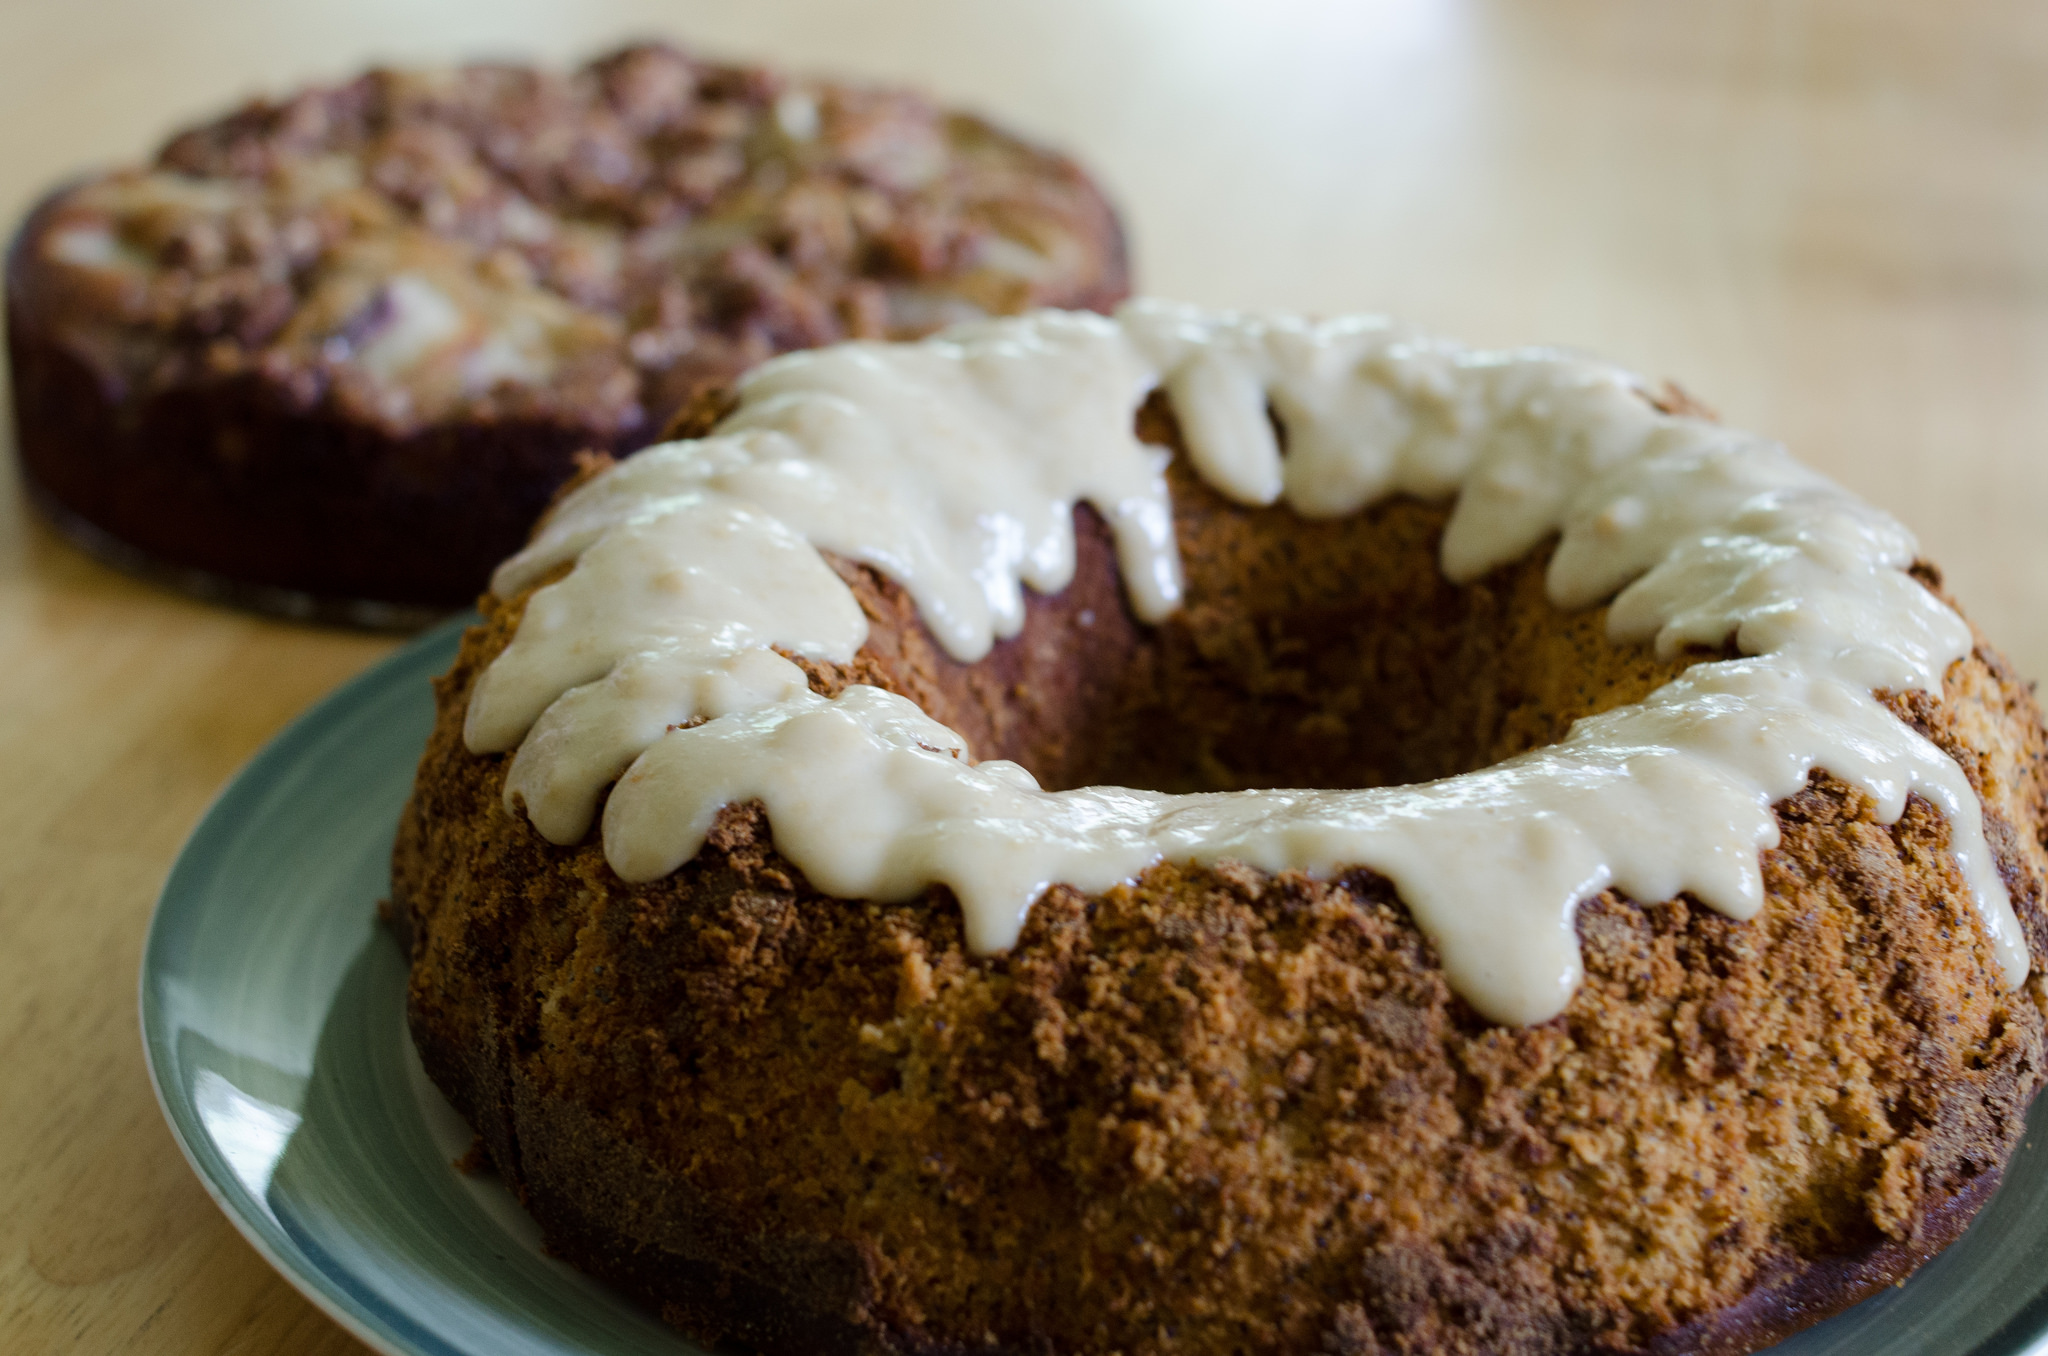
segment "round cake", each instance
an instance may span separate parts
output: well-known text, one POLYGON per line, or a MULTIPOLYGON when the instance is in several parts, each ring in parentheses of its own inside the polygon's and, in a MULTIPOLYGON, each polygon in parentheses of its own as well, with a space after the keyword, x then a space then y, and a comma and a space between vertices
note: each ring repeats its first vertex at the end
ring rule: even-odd
POLYGON ((197 590, 284 610, 398 623, 470 603, 586 449, 620 452, 650 443, 675 409, 775 353, 850 338, 910 338, 959 320, 1047 306, 1110 308, 1127 290, 1120 228, 1102 196, 1071 161, 907 92, 795 79, 651 45, 628 48, 567 75, 507 65, 377 72, 260 104, 173 138, 149 166, 102 175, 52 194, 19 231, 7 261, 8 337, 20 461, 30 490, 55 524, 98 553, 197 590))
POLYGON ((1219 314, 1146 301, 1106 317, 1054 311, 957 327, 917 344, 852 343, 774 359, 693 408, 673 441, 582 474, 503 567, 450 674, 394 853, 393 914, 410 952, 409 1022, 425 1065, 560 1255, 647 1300, 694 1338, 762 1352, 1541 1353, 1752 1351, 1896 1281, 1957 1236, 1995 1188, 2042 1076, 2048 776, 2032 689, 1959 617, 1907 531, 1784 453, 1609 365, 1549 351, 1472 352, 1379 322, 1219 314))

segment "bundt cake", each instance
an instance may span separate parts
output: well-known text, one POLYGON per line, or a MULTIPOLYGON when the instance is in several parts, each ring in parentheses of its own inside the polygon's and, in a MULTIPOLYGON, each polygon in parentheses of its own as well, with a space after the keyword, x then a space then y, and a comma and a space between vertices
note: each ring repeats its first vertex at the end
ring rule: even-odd
POLYGON ((199 590, 279 609, 389 622, 470 603, 500 560, 518 549, 579 449, 642 447, 686 400, 778 352, 854 337, 911 338, 957 320, 1042 306, 1111 307, 1126 293, 1123 245, 1113 212, 1074 163, 909 93, 802 80, 644 44, 564 74, 507 65, 376 72, 258 104, 171 139, 151 165, 102 175, 54 193, 19 231, 7 264, 8 336, 20 460, 29 488, 54 522, 100 553, 199 590))
POLYGON ((677 440, 582 473, 496 579, 449 675, 394 854, 394 913, 410 952, 409 1022, 425 1065, 562 1256, 648 1300, 698 1340, 759 1352, 1538 1354, 1754 1350, 1899 1278, 1955 1237, 1994 1189, 2043 1073, 2044 730, 2029 687, 1957 614, 1907 531, 1785 454, 1606 364, 1548 351, 1471 352, 1375 321, 1261 318, 1140 302, 1111 318, 1059 311, 965 325, 916 344, 854 343, 776 358, 686 413, 677 440))

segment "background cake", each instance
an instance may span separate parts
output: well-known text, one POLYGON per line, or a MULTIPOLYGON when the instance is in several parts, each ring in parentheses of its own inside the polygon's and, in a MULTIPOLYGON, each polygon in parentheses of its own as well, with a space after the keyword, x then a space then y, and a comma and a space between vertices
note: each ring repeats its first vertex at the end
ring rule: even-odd
POLYGON ((660 45, 629 48, 568 75, 506 65, 373 73, 249 108, 171 139, 150 167, 116 172, 56 193, 24 225, 7 261, 9 337, 21 469, 53 520, 102 552, 201 588, 231 580, 241 600, 344 614, 396 620, 469 602, 585 448, 619 451, 647 443, 687 397, 774 353, 850 337, 907 337, 965 317, 1049 305, 1099 307, 1121 300, 1127 279, 1119 228, 1105 200, 1070 161, 907 92, 790 79, 765 69, 710 63, 660 45))

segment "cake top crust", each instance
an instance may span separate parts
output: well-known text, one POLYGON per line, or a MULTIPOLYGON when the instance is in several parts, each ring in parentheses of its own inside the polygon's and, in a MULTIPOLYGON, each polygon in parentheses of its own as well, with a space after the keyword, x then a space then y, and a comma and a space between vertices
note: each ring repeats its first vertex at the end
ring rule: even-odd
POLYGON ((2029 955, 1984 838, 1981 808, 1961 769, 1873 695, 1914 689, 1937 694, 1971 634, 1954 612, 1904 572, 1916 556, 1912 535, 1764 440, 1656 407, 1624 369, 1555 351, 1473 352, 1368 318, 1313 322, 1135 302, 1114 319, 1056 312, 957 327, 919 345, 851 344, 777 359, 741 380, 738 408, 706 438, 652 448, 569 494, 493 584, 503 598, 534 589, 515 637, 476 684, 464 736, 473 753, 516 750, 505 801, 558 843, 582 838, 602 794, 605 856, 627 881, 662 877, 695 855, 724 805, 759 799, 782 852, 830 894, 895 901, 943 883, 961 900, 969 946, 985 953, 1013 945, 1036 898, 1055 882, 1097 892, 1162 860, 1304 871, 1324 879, 1363 866, 1388 878, 1441 955, 1449 985, 1493 1020, 1532 1023, 1561 1012, 1581 980, 1577 903, 1610 887, 1647 903, 1687 894, 1731 918, 1750 918, 1764 899, 1758 852, 1777 843, 1776 805, 1821 768, 1868 794, 1889 824, 1918 793, 1948 818, 1952 852, 2008 986, 2026 976, 2029 955), (1016 629, 1021 586, 1057 590, 1073 571, 1072 506, 1090 501, 1110 525, 1134 611, 1153 620, 1177 607, 1180 572, 1160 451, 1136 440, 1134 412, 1155 387, 1173 400, 1195 470, 1226 497, 1322 517, 1350 513, 1392 493, 1456 499, 1439 551, 1448 578, 1470 581, 1557 536, 1545 589, 1561 608, 1608 604, 1610 636, 1705 658, 1640 702, 1579 721, 1564 740, 1488 768, 1413 787, 1172 795, 1105 786, 1047 793, 1021 765, 973 760, 964 740, 900 696, 857 685, 829 699, 811 692, 788 655, 847 660, 865 636, 831 570, 797 568, 802 543, 872 565, 907 588, 939 643, 967 662, 1016 629))
POLYGON ((1048 304, 1101 305, 1122 295, 1122 250, 1106 204, 1073 164, 908 92, 789 78, 652 44, 628 48, 566 74, 512 65, 373 71, 351 82, 261 103, 173 138, 151 165, 92 179, 47 203, 26 243, 34 300, 118 388, 141 392, 255 372, 305 406, 328 400, 350 416, 401 434, 449 419, 540 417, 581 425, 602 441, 659 425, 670 409, 776 352, 854 337, 911 337, 957 320, 1048 304))

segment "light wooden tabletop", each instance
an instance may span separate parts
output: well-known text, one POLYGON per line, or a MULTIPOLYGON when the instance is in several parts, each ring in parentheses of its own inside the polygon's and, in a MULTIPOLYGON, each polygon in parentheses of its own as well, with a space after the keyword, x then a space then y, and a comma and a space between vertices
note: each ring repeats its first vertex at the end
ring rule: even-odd
MULTIPOLYGON (((1465 0, 864 0, 722 4, 709 0, 224 0, 177 6, 142 0, 0 0, 0 216, 11 221, 50 183, 84 168, 141 157, 166 130, 250 94, 389 61, 508 55, 563 63, 645 33, 814 71, 912 81, 1078 152, 1125 208, 1144 289, 1203 302, 1325 311, 1384 310, 1479 343, 1563 342, 1678 380, 1736 424, 1764 431, 1912 525, 1967 607, 2027 674, 2048 674, 2048 7, 2031 4, 1746 0, 1694 6, 1465 0)), ((169 595, 85 560, 26 515, 11 474, 0 474, 0 1155, 0 1347, 8 1351, 303 1352, 360 1349, 270 1271, 215 1210, 180 1158, 152 1100, 136 1029, 135 976, 150 905, 182 838, 232 771, 311 700, 391 650, 393 640, 254 619, 169 595)))

